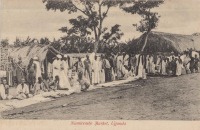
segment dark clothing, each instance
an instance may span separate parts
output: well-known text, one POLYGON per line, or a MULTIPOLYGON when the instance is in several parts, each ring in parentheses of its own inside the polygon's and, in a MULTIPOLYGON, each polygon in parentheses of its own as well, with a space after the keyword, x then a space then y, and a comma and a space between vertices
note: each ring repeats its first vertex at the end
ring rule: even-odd
POLYGON ((32 64, 32 65, 28 67, 28 80, 29 88, 31 91, 31 89, 34 85, 36 81, 36 68, 35 64, 32 64))
POLYGON ((194 68, 197 73, 198 69, 199 60, 200 59, 196 58, 194 60, 194 68))
POLYGON ((189 66, 191 73, 194 73, 195 63, 195 58, 191 58, 190 63, 190 68, 189 66))
POLYGON ((172 73, 175 77, 176 73, 176 69, 177 67, 176 60, 172 60, 171 63, 171 67, 172 73))
POLYGON ((4 85, 5 90, 5 94, 9 95, 9 85, 4 85))
POLYGON ((16 78, 17 82, 16 80, 17 84, 19 84, 21 83, 21 79, 26 77, 24 75, 24 70, 22 65, 23 64, 19 62, 17 63, 13 63, 13 67, 16 71, 16 78))
POLYGON ((111 69, 109 68, 105 68, 105 81, 107 82, 111 81, 112 73, 111 74, 111 69))

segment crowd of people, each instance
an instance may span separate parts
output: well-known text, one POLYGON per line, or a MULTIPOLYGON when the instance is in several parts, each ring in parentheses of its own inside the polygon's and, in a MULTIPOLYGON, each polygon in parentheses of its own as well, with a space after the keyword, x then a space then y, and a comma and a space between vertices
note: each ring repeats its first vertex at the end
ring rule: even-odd
POLYGON ((71 64, 72 58, 67 55, 62 55, 58 54, 48 70, 48 76, 44 76, 44 68, 41 63, 38 57, 31 58, 27 67, 23 66, 23 61, 21 57, 19 57, 18 62, 12 61, 13 69, 13 81, 16 85, 16 92, 15 96, 10 96, 9 91, 9 86, 6 78, 2 78, 0 86, 0 99, 10 99, 14 98, 19 99, 23 99, 27 98, 46 92, 59 90, 74 91, 75 88, 79 88, 83 91, 86 91, 91 85, 95 85, 113 81, 118 80, 125 79, 131 76, 132 77, 145 79, 147 74, 152 75, 179 76, 183 74, 194 73, 199 71, 199 54, 192 55, 188 53, 186 54, 176 56, 172 55, 167 56, 155 54, 145 55, 147 54, 128 54, 123 52, 115 55, 111 53, 106 55, 102 54, 97 55, 94 53, 83 58, 79 57, 71 64))

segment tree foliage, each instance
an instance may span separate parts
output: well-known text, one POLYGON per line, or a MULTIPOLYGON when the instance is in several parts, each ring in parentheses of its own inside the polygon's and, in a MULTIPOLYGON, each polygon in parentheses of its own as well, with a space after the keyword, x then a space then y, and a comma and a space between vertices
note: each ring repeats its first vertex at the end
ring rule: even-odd
POLYGON ((143 52, 145 48, 147 43, 147 39, 150 32, 158 26, 158 24, 160 16, 157 12, 152 11, 152 9, 153 9, 160 6, 160 5, 164 3, 164 0, 140 0, 136 1, 132 1, 127 4, 125 5, 127 6, 122 6, 122 8, 125 12, 133 14, 138 14, 143 18, 140 21, 139 25, 137 24, 133 24, 133 26, 135 26, 137 30, 145 34, 146 35, 145 37, 144 44, 141 50, 141 52, 143 52))
POLYGON ((3 47, 7 47, 9 44, 9 40, 7 39, 2 39, 1 42, 1 46, 3 47))
POLYGON ((70 36, 75 37, 75 35, 79 37, 90 37, 94 38, 94 44, 95 42, 94 50, 97 51, 97 48, 99 44, 101 44, 108 43, 112 41, 116 42, 120 39, 123 34, 120 29, 119 30, 120 25, 114 25, 109 29, 103 24, 108 15, 109 12, 111 8, 116 7, 122 4, 124 2, 117 0, 43 0, 43 1, 46 5, 47 10, 59 10, 62 12, 66 11, 70 14, 79 12, 80 15, 75 18, 69 20, 69 23, 73 26, 70 28, 66 27, 62 27, 60 30, 70 36))

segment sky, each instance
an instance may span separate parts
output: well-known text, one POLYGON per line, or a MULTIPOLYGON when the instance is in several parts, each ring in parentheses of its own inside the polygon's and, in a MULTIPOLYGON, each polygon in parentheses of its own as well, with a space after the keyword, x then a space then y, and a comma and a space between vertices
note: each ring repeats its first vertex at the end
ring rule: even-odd
MULTIPOLYGON (((22 39, 26 39, 29 35, 32 39, 33 38, 49 37, 51 39, 55 38, 57 39, 65 34, 61 33, 58 29, 64 26, 69 26, 68 20, 76 16, 72 14, 70 16, 67 12, 53 11, 47 11, 43 2, 42 4, 42 0, 0 0, 0 39, 8 38, 10 43, 12 44, 14 40, 18 37, 22 39)), ((160 8, 155 9, 161 16, 158 27, 153 31, 158 31, 172 33, 189 35, 198 32, 200 33, 200 0, 165 0, 165 3, 159 7, 160 8)), ((131 25, 139 22, 140 18, 139 16, 135 15, 128 14, 114 7, 109 13, 107 18, 104 23, 105 26, 110 26, 116 24, 121 24, 121 29, 124 34, 122 41, 127 41, 130 39, 139 37, 141 34, 131 25)))

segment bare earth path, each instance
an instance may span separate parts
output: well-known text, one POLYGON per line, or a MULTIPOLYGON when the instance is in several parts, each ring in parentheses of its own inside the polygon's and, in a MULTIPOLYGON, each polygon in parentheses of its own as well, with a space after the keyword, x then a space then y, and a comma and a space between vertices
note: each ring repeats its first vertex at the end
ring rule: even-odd
POLYGON ((185 75, 178 77, 152 77, 145 80, 140 80, 136 81, 126 84, 114 87, 97 89, 91 91, 78 94, 74 94, 66 97, 59 98, 54 101, 47 102, 33 105, 26 107, 13 110, 1 113, 2 117, 8 119, 64 119, 73 120, 80 119, 91 120, 89 119, 98 120, 127 120, 125 119, 132 120, 200 120, 200 73, 194 74, 185 75))

